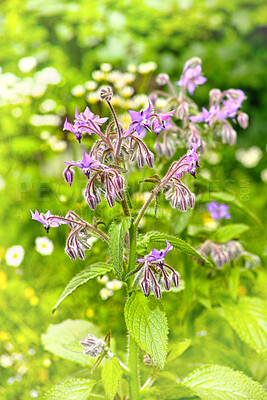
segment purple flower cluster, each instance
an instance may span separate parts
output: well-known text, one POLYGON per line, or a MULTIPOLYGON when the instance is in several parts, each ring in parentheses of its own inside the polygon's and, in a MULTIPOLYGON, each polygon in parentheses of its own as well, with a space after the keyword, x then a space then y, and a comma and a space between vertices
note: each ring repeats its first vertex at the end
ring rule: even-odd
POLYGON ((224 244, 215 243, 207 239, 198 250, 201 255, 206 258, 210 256, 215 265, 219 268, 228 263, 232 260, 239 258, 244 252, 244 250, 242 246, 239 242, 232 240, 224 244))
POLYGON ((179 81, 175 83, 181 87, 185 88, 187 87, 188 92, 192 95, 194 92, 196 86, 204 84, 207 80, 205 77, 201 76, 202 69, 201 65, 197 65, 194 67, 189 67, 185 66, 183 72, 182 76, 179 81))
POLYGON ((206 204, 207 209, 210 213, 212 218, 215 220, 226 219, 230 219, 231 217, 231 216, 228 212, 229 206, 224 204, 220 205, 215 201, 210 202, 212 203, 206 204))
POLYGON ((61 224, 65 224, 69 223, 61 219, 61 217, 56 216, 52 215, 50 211, 44 214, 45 213, 39 213, 36 209, 34 214, 32 210, 30 210, 32 217, 32 219, 37 221, 41 223, 44 227, 47 233, 49 232, 50 227, 57 227, 61 224))
POLYGON ((164 258, 169 251, 174 249, 166 239, 167 249, 158 250, 154 248, 146 257, 138 259, 136 260, 141 264, 141 268, 138 273, 135 279, 135 282, 140 281, 140 285, 145 296, 148 297, 152 288, 153 291, 156 298, 161 298, 161 289, 160 284, 162 283, 167 291, 169 291, 172 283, 176 288, 179 284, 179 274, 171 267, 165 264, 164 258), (166 268, 171 271, 171 273, 167 273, 166 268))
POLYGON ((75 115, 74 124, 70 124, 67 120, 67 117, 65 121, 63 130, 66 130, 71 132, 75 134, 76 139, 80 142, 81 140, 82 134, 86 133, 90 134, 95 133, 98 135, 101 134, 100 127, 100 126, 108 120, 108 118, 101 118, 97 115, 94 115, 90 110, 87 106, 84 112, 79 114, 78 110, 76 107, 75 115))
POLYGON ((124 137, 128 137, 131 133, 132 134, 136 133, 139 138, 145 137, 147 131, 153 131, 157 133, 164 129, 168 129, 169 123, 168 125, 169 119, 175 111, 175 110, 168 112, 159 114, 150 112, 152 111, 152 105, 149 99, 148 101, 148 108, 139 112, 132 110, 128 110, 131 117, 131 124, 127 132, 126 130, 124 137))

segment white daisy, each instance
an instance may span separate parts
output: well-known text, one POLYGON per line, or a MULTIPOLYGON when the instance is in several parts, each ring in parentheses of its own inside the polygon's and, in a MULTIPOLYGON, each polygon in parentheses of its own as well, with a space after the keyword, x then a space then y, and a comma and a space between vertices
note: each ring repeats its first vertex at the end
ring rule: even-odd
POLYGON ((100 295, 103 300, 109 299, 107 298, 113 295, 113 291, 106 289, 108 288, 104 288, 100 290, 100 295))
POLYGON ((18 267, 21 263, 24 257, 25 252, 22 246, 18 245, 17 245, 9 248, 6 253, 5 258, 7 265, 15 267, 18 267))
POLYGON ((35 245, 36 251, 40 253, 42 255, 48 255, 52 254, 54 247, 53 242, 46 237, 37 237, 35 240, 35 245))
POLYGON ((123 283, 120 281, 116 279, 115 279, 111 281, 108 281, 106 284, 106 288, 110 290, 119 290, 122 286, 123 283))

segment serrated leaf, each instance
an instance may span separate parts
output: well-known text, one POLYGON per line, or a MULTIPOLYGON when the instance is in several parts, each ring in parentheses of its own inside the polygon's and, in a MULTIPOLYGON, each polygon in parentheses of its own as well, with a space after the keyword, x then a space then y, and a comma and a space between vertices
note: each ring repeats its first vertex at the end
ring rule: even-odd
POLYGON ((242 224, 230 224, 225 226, 224 226, 217 229, 215 233, 214 232, 210 238, 210 239, 214 241, 219 241, 217 242, 225 243, 228 241, 233 239, 249 229, 250 229, 248 225, 242 224))
POLYGON ((125 217, 120 221, 113 221, 109 229, 109 247, 112 259, 113 267, 115 274, 118 279, 122 279, 123 258, 123 254, 124 238, 126 231, 130 228, 132 220, 131 217, 125 217))
POLYGON ((55 386, 46 392, 43 396, 43 400, 87 400, 95 383, 95 381, 87 379, 68 379, 62 383, 55 386))
POLYGON ((191 246, 186 242, 181 239, 174 236, 165 234, 160 232, 152 231, 143 236, 140 241, 141 243, 142 248, 144 249, 145 245, 147 245, 147 247, 150 242, 155 242, 160 244, 162 245, 166 245, 166 240, 174 247, 185 253, 197 258, 203 262, 208 265, 212 264, 202 256, 191 246))
POLYGON ((216 365, 212 365, 208 366, 205 366, 193 372, 181 382, 187 387, 191 389, 203 400, 267 400, 267 394, 261 385, 245 375, 244 373, 230 369, 232 368, 216 365))
POLYGON ((257 298, 243 297, 239 299, 238 304, 223 304, 222 309, 224 316, 233 329, 235 330, 241 339, 258 352, 266 354, 267 344, 267 322, 266 303, 257 298))
POLYGON ((163 368, 166 359, 167 351, 167 344, 168 328, 167 319, 161 302, 152 296, 147 298, 140 292, 133 292, 131 296, 128 300, 125 306, 125 319, 128 330, 131 335, 142 349, 148 353, 159 367, 163 368))
POLYGON ((52 310, 54 312, 61 302, 69 295, 73 292, 80 286, 84 284, 95 277, 103 275, 112 270, 112 266, 109 264, 105 263, 97 263, 97 264, 90 265, 92 266, 86 268, 79 273, 75 276, 73 277, 64 290, 60 297, 58 301, 55 305, 52 310))
POLYGON ((203 193, 198 196, 197 195, 196 201, 199 202, 209 202, 212 200, 216 200, 224 202, 226 202, 229 204, 231 204, 240 209, 252 218, 256 222, 260 225, 261 225, 261 221, 260 220, 251 210, 244 206, 241 202, 236 199, 236 197, 229 193, 221 192, 210 192, 208 193, 203 193))
POLYGON ((79 347, 77 342, 86 337, 90 333, 96 336, 100 336, 100 332, 96 326, 89 322, 84 320, 74 320, 68 319, 59 324, 50 325, 46 333, 42 335, 42 341, 45 349, 61 357, 78 363, 84 366, 92 365, 95 360, 90 357, 83 354, 83 348, 80 344, 80 354, 78 351, 79 347))
POLYGON ((117 358, 113 357, 102 369, 101 374, 102 381, 105 391, 107 395, 110 400, 113 400, 115 396, 118 389, 119 383, 122 376, 122 368, 117 358))

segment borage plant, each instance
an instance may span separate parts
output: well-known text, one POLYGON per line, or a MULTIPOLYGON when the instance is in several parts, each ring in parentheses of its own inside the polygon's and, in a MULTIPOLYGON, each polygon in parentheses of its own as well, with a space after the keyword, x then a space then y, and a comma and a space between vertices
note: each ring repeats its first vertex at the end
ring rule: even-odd
MULTIPOLYGON (((180 238, 161 232, 151 231, 141 235, 140 226, 151 203, 155 202, 156 208, 163 195, 177 213, 186 212, 194 208, 195 198, 192 187, 200 165, 200 155, 210 143, 214 144, 218 135, 224 143, 234 144, 236 134, 229 120, 236 121, 245 129, 248 117, 239 110, 244 97, 243 91, 231 89, 221 93, 217 88, 210 92, 210 110, 203 108, 201 115, 197 113, 197 106, 187 95, 187 91, 192 95, 197 86, 207 81, 201 74, 201 61, 195 58, 186 63, 181 79, 176 84, 181 87, 178 95, 166 74, 160 74, 156 81, 161 85, 167 84, 171 92, 153 91, 146 109, 139 111, 129 110, 131 121, 127 129, 123 128, 112 105, 113 88, 105 87, 100 90, 100 99, 109 106, 113 118, 103 130, 103 125, 108 120, 92 113, 88 107, 80 114, 76 108, 73 124, 65 120, 64 129, 74 134, 80 144, 85 135, 93 135, 96 139, 91 149, 84 153, 83 160, 65 161, 64 180, 71 186, 75 176, 75 168, 81 169, 87 178, 84 197, 91 210, 95 210, 104 198, 108 207, 114 207, 115 203, 121 203, 121 214, 111 221, 107 221, 108 231, 101 230, 95 218, 90 223, 71 210, 64 216, 53 215, 50 211, 44 213, 32 212, 32 218, 42 224, 48 233, 51 228, 67 225, 70 230, 66 243, 65 252, 72 260, 85 258, 92 237, 99 237, 106 243, 110 256, 109 262, 101 261, 83 270, 70 281, 54 308, 55 311, 62 301, 80 286, 88 281, 106 274, 113 275, 127 287, 127 299, 124 311, 129 343, 125 359, 119 358, 114 348, 110 331, 104 337, 94 325, 86 321, 66 321, 58 325, 52 325, 42 339, 46 348, 61 356, 91 367, 87 378, 69 379, 44 394, 45 399, 100 398, 118 399, 191 398, 211 399, 216 398, 232 398, 263 399, 265 395, 263 388, 244 374, 233 370, 228 366, 212 365, 198 369, 181 381, 174 373, 162 371, 166 362, 171 363, 185 352, 195 334, 192 322, 197 301, 192 292, 192 272, 186 257, 191 256, 200 263, 195 265, 201 270, 205 264, 207 271, 206 280, 216 274, 215 266, 220 267, 242 256, 254 258, 244 251, 241 244, 234 241, 232 235, 222 227, 215 232, 214 241, 208 239, 196 249, 180 238), (160 299, 163 292, 180 291, 180 271, 168 263, 168 255, 176 249, 185 254, 184 266, 180 263, 184 276, 186 292, 185 312, 180 310, 188 324, 188 339, 174 344, 168 349, 168 326, 166 314, 160 299), (152 187, 140 210, 133 209, 128 187, 129 175, 146 165, 156 171, 145 179, 152 187), (154 154, 145 142, 146 134, 151 135, 147 142, 154 138, 158 161, 161 156, 174 157, 162 174, 157 174, 161 164, 154 168, 154 154), (140 371, 140 349, 145 352, 144 363, 151 373, 140 371), (159 110, 156 105, 159 95, 166 99, 166 110, 159 110), (176 157, 181 148, 187 148, 180 157, 176 157), (156 247, 148 250, 152 243, 157 243, 156 247), (229 392, 226 397, 225 386, 229 392)), ((213 202, 207 206, 214 220, 229 219, 228 206, 213 202)), ((198 315, 200 303, 211 307, 210 300, 197 302, 198 315)), ((242 233, 242 224, 233 235, 242 233)))

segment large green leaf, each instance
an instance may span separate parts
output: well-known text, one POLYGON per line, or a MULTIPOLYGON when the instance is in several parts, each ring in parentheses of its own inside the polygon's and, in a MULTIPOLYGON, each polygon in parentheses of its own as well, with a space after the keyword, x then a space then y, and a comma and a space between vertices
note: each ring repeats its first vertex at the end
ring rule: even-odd
POLYGON ((267 400, 267 394, 260 384, 254 381, 241 372, 232 370, 231 368, 217 365, 211 365, 209 366, 205 366, 193 372, 181 382, 187 387, 191 389, 203 400, 267 400))
POLYGON ((102 382, 105 389, 105 391, 109 399, 113 400, 115 396, 118 389, 119 383, 122 376, 122 368, 117 358, 113 357, 102 369, 101 374, 102 382))
POLYGON ((160 232, 152 231, 142 236, 139 240, 138 247, 138 251, 140 250, 145 251, 146 247, 147 248, 149 243, 152 242, 158 243, 161 245, 166 245, 166 240, 174 247, 178 249, 184 253, 192 256, 197 258, 206 264, 210 265, 210 262, 208 261, 202 256, 191 246, 188 243, 181 239, 174 236, 165 234, 160 232))
POLYGON ((132 219, 129 217, 125 217, 119 221, 117 220, 113 221, 109 229, 109 245, 114 271, 117 277, 120 279, 122 278, 123 258, 123 253, 124 239, 126 231, 130 228, 132 219))
POLYGON ((250 229, 248 225, 242 224, 230 224, 219 228, 211 235, 210 239, 216 241, 220 242, 225 243, 228 241, 233 239, 249 229, 250 229))
POLYGON ((95 383, 95 380, 83 379, 68 379, 62 383, 55 386, 46 392, 43 396, 43 400, 87 400, 95 383))
POLYGON ((84 366, 92 365, 96 361, 89 356, 83 354, 83 347, 79 343, 80 340, 85 338, 90 333, 96 336, 100 335, 98 328, 90 322, 83 320, 74 320, 68 319, 59 324, 49 326, 47 333, 42 335, 42 341, 45 348, 46 349, 59 356, 78 363, 84 366))
POLYGON ((159 367, 163 368, 166 359, 167 351, 167 342, 168 328, 167 319, 161 302, 152 296, 147 298, 140 292, 133 292, 131 296, 128 300, 125 306, 125 319, 128 330, 131 335, 142 349, 148 353, 159 367))
POLYGON ((69 295, 77 289, 77 288, 85 283, 91 279, 92 279, 98 276, 103 275, 110 271, 112 268, 111 264, 98 263, 90 266, 91 267, 86 268, 79 273, 75 276, 73 277, 64 290, 60 297, 58 301, 53 308, 53 312, 54 312, 61 302, 69 295))
POLYGON ((223 304, 222 309, 224 316, 231 326, 244 341, 255 350, 266 355, 267 343, 267 311, 266 313, 267 305, 263 301, 257 298, 243 297, 239 299, 238 304, 223 304))
POLYGON ((199 202, 205 202, 203 203, 209 202, 212 200, 216 200, 224 202, 226 202, 240 209, 252 218, 256 222, 261 225, 261 222, 259 218, 249 209, 243 205, 240 201, 236 199, 236 197, 229 193, 221 192, 211 192, 207 193, 203 193, 198 196, 197 195, 196 201, 199 202))
POLYGON ((167 362, 171 362, 175 360, 183 354, 190 346, 192 341, 190 340, 192 339, 186 339, 185 341, 174 343, 170 346, 169 345, 169 350, 168 355, 167 362))

